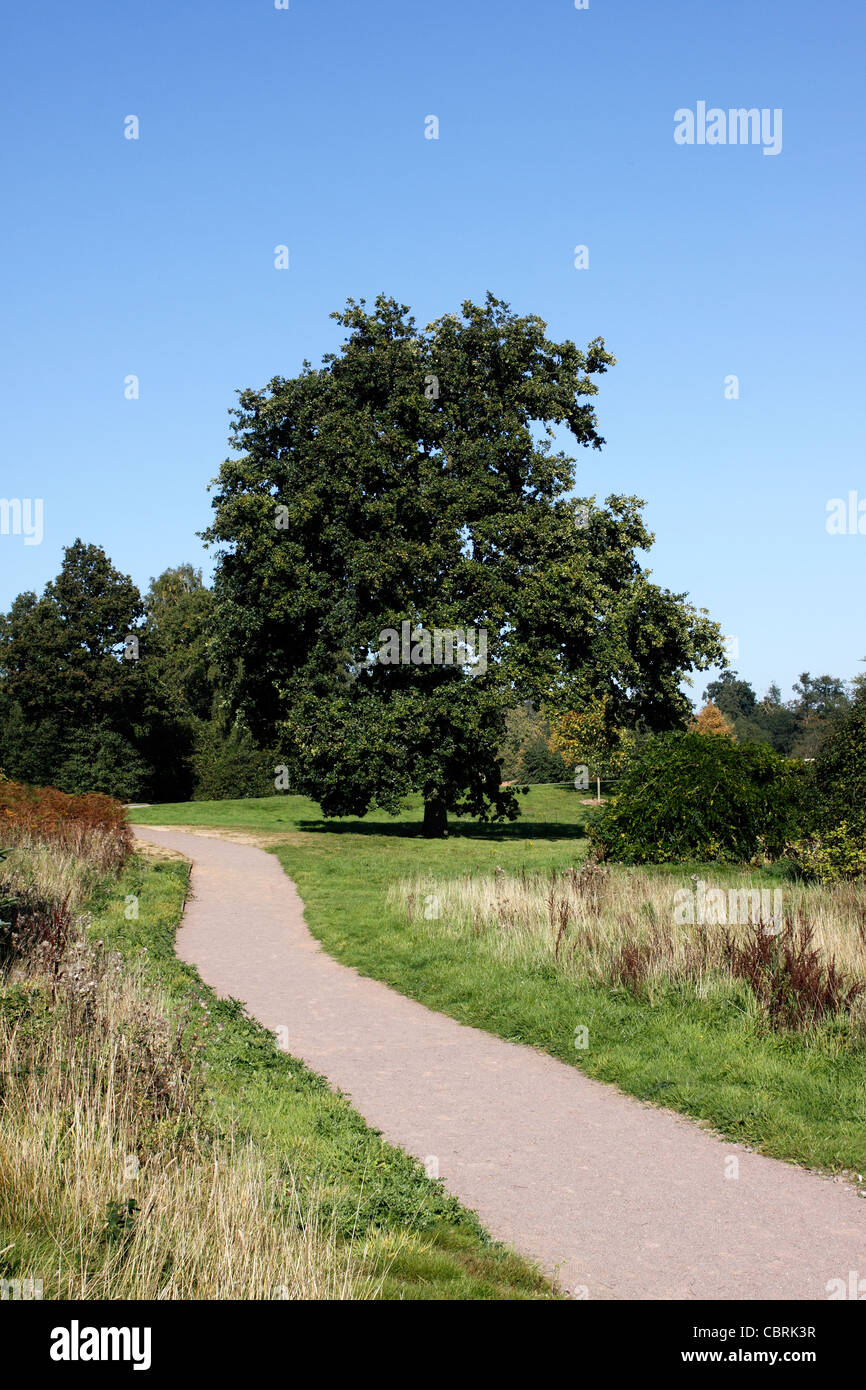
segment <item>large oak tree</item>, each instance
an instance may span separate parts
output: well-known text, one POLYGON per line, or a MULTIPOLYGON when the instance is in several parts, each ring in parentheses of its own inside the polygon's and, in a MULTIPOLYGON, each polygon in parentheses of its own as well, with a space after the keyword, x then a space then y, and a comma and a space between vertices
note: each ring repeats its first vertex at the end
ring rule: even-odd
POLYGON ((216 578, 216 647, 231 700, 261 743, 280 747, 294 786, 317 799, 326 815, 361 814, 374 804, 394 811, 409 791, 422 793, 426 833, 442 833, 450 810, 498 820, 518 814, 514 791, 500 786, 499 752, 507 710, 526 698, 569 709, 606 696, 616 721, 660 730, 680 724, 691 708, 679 687, 686 674, 723 658, 720 631, 704 612, 651 583, 634 554, 652 544, 636 498, 612 496, 600 507, 575 497, 575 459, 554 447, 554 425, 567 429, 580 446, 601 447, 593 403, 599 378, 614 361, 599 338, 580 351, 573 342, 552 342, 540 317, 515 314, 491 295, 420 330, 406 307, 380 295, 372 312, 352 299, 336 318, 349 332, 340 350, 291 379, 276 377, 263 389, 240 391, 230 441, 239 456, 224 462, 216 485, 213 522, 204 537, 219 548, 216 578), (377 658, 381 633, 408 621, 414 629, 485 629, 489 655, 484 673, 455 665, 385 664, 377 658))

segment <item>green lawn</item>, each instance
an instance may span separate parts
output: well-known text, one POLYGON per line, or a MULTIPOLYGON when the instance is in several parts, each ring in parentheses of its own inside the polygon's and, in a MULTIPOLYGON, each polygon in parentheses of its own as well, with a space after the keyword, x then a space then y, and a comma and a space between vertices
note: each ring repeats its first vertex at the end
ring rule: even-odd
MULTIPOLYGON (((411 805, 399 820, 384 814, 326 822, 314 802, 298 797, 152 807, 132 814, 140 823, 211 826, 281 836, 272 847, 304 898, 310 928, 333 956, 443 1012, 508 1039, 536 1046, 631 1094, 707 1122, 726 1135, 781 1158, 824 1169, 866 1171, 866 1071, 863 1051, 840 1030, 826 1030, 816 1038, 768 1033, 756 1015, 724 997, 701 1000, 676 991, 649 1004, 622 989, 574 986, 550 969, 516 970, 490 957, 481 938, 419 936, 387 897, 389 884, 419 874, 447 877, 495 870, 540 872, 581 862, 587 848, 583 796, 569 789, 540 787, 527 794, 522 819, 513 825, 489 826, 453 821, 448 839, 429 841, 420 834, 420 804, 411 805), (589 1028, 590 1049, 576 1054, 573 1035, 578 1024, 589 1028)), ((743 871, 691 864, 657 870, 686 886, 690 873, 702 874, 720 886, 743 882, 743 871)), ((781 880, 778 869, 749 877, 769 884, 781 880)))
POLYGON ((235 1001, 220 1001, 174 953, 174 938, 188 881, 187 865, 178 861, 153 862, 138 856, 95 905, 91 933, 110 950, 146 958, 150 975, 182 1010, 202 1010, 207 1092, 219 1124, 251 1139, 275 1172, 293 1175, 300 1197, 315 1191, 317 1217, 352 1245, 361 1268, 377 1278, 385 1270, 383 1297, 391 1299, 504 1300, 557 1298, 553 1288, 528 1262, 488 1238, 475 1217, 426 1175, 422 1166, 368 1127, 351 1105, 301 1062, 278 1051, 273 1036, 249 1018, 235 1001), (130 921, 123 914, 127 894, 139 898, 139 919, 130 921))

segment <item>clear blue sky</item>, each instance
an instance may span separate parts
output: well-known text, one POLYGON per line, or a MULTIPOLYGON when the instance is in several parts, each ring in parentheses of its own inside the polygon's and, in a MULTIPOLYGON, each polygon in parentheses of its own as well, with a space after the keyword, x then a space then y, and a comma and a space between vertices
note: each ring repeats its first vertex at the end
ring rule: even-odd
POLYGON ((862 0, 595 0, 582 12, 569 0, 297 0, 284 12, 267 0, 94 0, 81 5, 53 1, 6 10, 2 64, 3 250, 3 497, 43 497, 46 532, 41 546, 0 535, 0 605, 57 574, 63 546, 78 536, 100 544, 141 586, 171 563, 210 564, 195 534, 210 518, 206 487, 227 451, 227 413, 237 389, 291 373, 336 345, 342 333, 327 315, 347 299, 384 291, 412 306, 421 324, 491 290, 519 311, 541 314, 555 337, 604 337, 620 364, 602 380, 597 412, 607 448, 580 454, 580 492, 631 492, 646 498, 655 579, 705 605, 739 643, 738 668, 762 691, 773 677, 786 689, 802 669, 850 677, 864 668, 866 535, 827 535, 826 501, 854 490, 866 499, 863 96, 866 13, 862 0), (775 157, 754 146, 677 146, 673 112, 704 100, 709 106, 783 109, 783 150, 775 157), (274 270, 274 246, 290 246, 290 270, 274 270), (573 268, 575 245, 589 246, 590 270, 573 268), (124 139, 125 116, 139 116, 140 140, 124 139), (140 399, 124 399, 124 378, 140 377, 140 399), (424 139, 425 116, 440 118, 439 140, 424 139), (740 400, 724 399, 727 375, 739 376, 740 400))

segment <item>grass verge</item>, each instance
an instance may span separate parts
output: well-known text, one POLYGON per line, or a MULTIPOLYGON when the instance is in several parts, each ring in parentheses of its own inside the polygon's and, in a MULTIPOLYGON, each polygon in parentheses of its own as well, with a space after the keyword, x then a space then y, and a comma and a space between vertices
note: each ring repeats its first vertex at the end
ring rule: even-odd
POLYGON ((248 1298, 545 1299, 557 1296, 544 1278, 522 1258, 491 1242, 476 1220, 409 1156, 387 1144, 322 1079, 277 1049, 273 1036, 248 1017, 237 1001, 220 1001, 174 953, 174 938, 188 882, 185 862, 138 856, 115 878, 105 877, 88 900, 89 915, 54 973, 36 972, 21 961, 0 982, 0 1278, 41 1278, 45 1298, 248 1298))

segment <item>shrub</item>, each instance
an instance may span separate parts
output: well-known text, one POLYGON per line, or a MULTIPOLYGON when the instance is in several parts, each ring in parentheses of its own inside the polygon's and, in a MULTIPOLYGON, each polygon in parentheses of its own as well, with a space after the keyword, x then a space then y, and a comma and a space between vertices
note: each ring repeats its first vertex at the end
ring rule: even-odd
POLYGON ((842 821, 839 825, 831 829, 796 842, 788 847, 788 853, 804 876, 826 884, 836 883, 848 879, 866 879, 866 838, 863 833, 852 828, 847 821, 842 821))
POLYGON ((638 743, 624 770, 617 793, 591 821, 589 831, 592 842, 606 858, 629 863, 693 860, 748 861, 760 851, 773 859, 806 829, 810 766, 782 758, 765 745, 733 742, 730 738, 688 732, 654 735, 638 743))
POLYGON ((815 764, 819 830, 824 833, 835 832, 844 824, 849 834, 862 846, 866 841, 866 687, 856 695, 850 708, 833 726, 820 749, 815 764))
POLYGON ((275 766, 280 760, 271 751, 259 749, 246 729, 235 726, 226 731, 218 720, 200 724, 197 731, 192 764, 195 789, 193 795, 194 800, 238 799, 274 795, 275 766))

